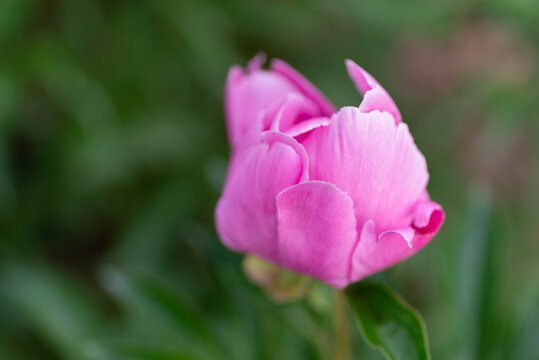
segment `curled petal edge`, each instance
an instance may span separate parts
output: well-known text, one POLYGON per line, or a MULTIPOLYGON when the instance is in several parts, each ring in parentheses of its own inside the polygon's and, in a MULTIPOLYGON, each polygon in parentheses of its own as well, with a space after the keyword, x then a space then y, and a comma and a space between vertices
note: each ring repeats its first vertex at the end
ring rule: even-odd
POLYGON ((285 98, 272 113, 267 114, 273 118, 264 123, 271 123, 270 130, 286 132, 297 120, 300 115, 307 115, 308 118, 312 118, 318 113, 316 105, 309 99, 299 94, 287 94, 285 98))
POLYGON ((304 182, 309 180, 309 160, 305 148, 292 137, 286 134, 280 132, 272 131, 266 131, 261 134, 262 141, 270 145, 277 141, 288 145, 293 148, 296 152, 301 158, 302 162, 302 172, 300 177, 298 183, 304 182))
POLYGON ((414 212, 414 221, 413 226, 418 234, 423 235, 428 235, 433 233, 437 233, 443 223, 445 219, 445 213, 440 205, 435 202, 428 200, 420 201, 416 206, 414 212))
POLYGON ((445 218, 445 214, 439 204, 431 201, 425 201, 418 204, 414 211, 414 220, 412 225, 399 229, 386 231, 376 236, 375 225, 374 220, 369 220, 365 222, 361 231, 359 241, 352 256, 352 266, 350 282, 355 282, 375 273, 390 267, 412 256, 426 246, 439 230, 445 218))
MULTIPOLYGON (((307 155, 302 145, 286 134, 268 131, 261 134, 260 147, 253 147, 235 155, 231 161, 224 189, 215 209, 215 222, 217 231, 223 244, 232 250, 243 253, 250 253, 274 262, 278 264, 278 253, 277 248, 278 234, 276 226, 277 220, 277 214, 275 206, 265 206, 283 190, 298 183, 307 181, 309 179, 307 155), (288 184, 280 188, 273 194, 262 193, 266 200, 262 199, 261 208, 256 204, 256 197, 249 195, 254 191, 260 191, 260 187, 270 189, 264 184, 249 184, 252 180, 245 168, 247 160, 253 156, 264 161, 270 160, 277 166, 282 165, 282 160, 267 158, 263 155, 276 143, 282 143, 296 153, 301 165, 297 173, 286 180, 288 184), (275 228, 275 235, 272 234, 271 228, 275 228), (264 150, 263 144, 267 145, 268 149, 264 150), (275 243, 275 249, 271 244, 275 243), (269 222, 268 226, 263 225, 269 222), (271 224, 272 220, 276 224, 271 224), (256 231, 261 231, 260 235, 256 231)), ((271 181, 273 174, 270 176, 256 177, 262 181, 271 181)), ((258 168, 250 167, 256 171, 264 168, 264 166, 258 168)))
POLYGON ((363 96, 363 100, 359 107, 362 112, 369 112, 375 110, 385 111, 391 114, 394 117, 396 125, 402 122, 402 117, 395 103, 389 94, 375 79, 375 78, 353 61, 348 59, 344 61, 349 75, 354 83, 359 93, 363 96))

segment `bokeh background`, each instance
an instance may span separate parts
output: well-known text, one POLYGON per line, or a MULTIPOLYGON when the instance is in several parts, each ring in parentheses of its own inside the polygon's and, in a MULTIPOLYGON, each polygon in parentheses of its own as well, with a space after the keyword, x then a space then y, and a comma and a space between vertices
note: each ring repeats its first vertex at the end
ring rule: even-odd
MULTIPOLYGON (((375 76, 394 97, 430 167, 429 193, 447 210, 447 220, 438 237, 419 255, 374 277, 395 289, 425 316, 434 359, 539 359, 539 2, 532 0, 433 1, 421 0, 255 1, 241 0, 1 0, 0 5, 0 359, 122 359, 328 359, 332 345, 331 293, 319 283, 304 300, 276 305, 242 273, 241 256, 228 251, 218 242, 213 223, 213 210, 224 179, 228 154, 222 102, 224 81, 229 66, 246 63, 258 50, 285 60, 309 78, 338 106, 359 104, 360 98, 346 74, 343 59, 354 59, 375 76)), ((383 359, 379 354, 364 345, 354 325, 352 334, 355 359, 383 359)))

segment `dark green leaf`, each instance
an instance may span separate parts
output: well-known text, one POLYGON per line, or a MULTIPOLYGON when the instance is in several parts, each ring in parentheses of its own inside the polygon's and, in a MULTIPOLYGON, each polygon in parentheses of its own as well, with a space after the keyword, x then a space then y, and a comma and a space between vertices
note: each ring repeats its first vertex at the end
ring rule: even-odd
POLYGON ((346 290, 352 308, 365 339, 374 347, 378 349, 389 359, 395 360, 410 359, 424 360, 430 358, 425 325, 420 315, 398 295, 386 287, 378 284, 356 284, 346 290))

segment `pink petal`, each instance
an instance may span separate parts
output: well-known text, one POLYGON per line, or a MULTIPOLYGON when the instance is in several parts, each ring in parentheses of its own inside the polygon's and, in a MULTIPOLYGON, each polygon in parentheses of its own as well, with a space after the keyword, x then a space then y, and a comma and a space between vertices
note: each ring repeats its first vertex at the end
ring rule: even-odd
MULTIPOLYGON (((319 110, 315 103, 304 96, 296 93, 290 93, 285 97, 284 101, 280 104, 271 121, 271 130, 285 132, 296 123, 300 123, 305 120, 313 117, 319 115, 319 110)), ((273 114, 269 113, 267 114, 270 116, 273 114)))
POLYGON ((445 214, 441 206, 433 201, 428 200, 426 201, 420 201, 416 206, 414 212, 414 220, 413 225, 417 233, 422 235, 426 235, 433 234, 437 233, 441 226, 445 218, 445 214))
POLYGON ((224 96, 225 113, 227 120, 226 124, 230 139, 232 144, 234 144, 234 140, 242 130, 243 125, 237 114, 239 111, 236 98, 235 89, 239 87, 242 81, 243 75, 243 69, 239 66, 232 66, 229 71, 226 78, 224 96))
POLYGON ((359 107, 362 112, 370 112, 376 110, 389 112, 394 118, 397 125, 402 121, 402 117, 395 103, 385 89, 368 73, 357 64, 351 60, 346 60, 345 63, 350 77, 354 82, 359 93, 363 96, 363 100, 359 107))
POLYGON ((357 234, 352 201, 347 195, 332 184, 318 181, 310 181, 296 185, 281 192, 277 197, 277 204, 281 258, 283 266, 292 270, 312 276, 340 289, 344 287, 349 283, 351 255, 357 241, 357 234))
POLYGON ((329 125, 330 119, 322 116, 317 118, 312 118, 298 123, 287 129, 285 133, 292 137, 297 137, 301 135, 305 134, 315 129, 320 127, 329 125))
POLYGON ((332 183, 345 192, 353 199, 357 222, 360 226, 369 219, 374 220, 379 232, 405 227, 411 224, 413 207, 425 190, 428 179, 428 174, 425 159, 416 146, 406 124, 402 123, 396 126, 393 117, 387 113, 375 111, 368 113, 362 113, 356 108, 348 107, 342 109, 331 118, 330 125, 313 130, 302 142, 308 154, 310 179, 326 181, 332 183))
POLYGON ((266 61, 267 58, 265 53, 263 52, 258 52, 248 63, 246 68, 249 73, 251 73, 255 71, 260 70, 266 61))
POLYGON ((372 274, 387 268, 411 256, 423 248, 432 238, 432 236, 424 237, 415 235, 415 230, 411 227, 406 227, 399 229, 386 231, 377 236, 374 221, 368 220, 364 225, 361 234, 360 239, 352 257, 351 282, 358 281, 372 274))
POLYGON ((314 101, 320 107, 322 116, 331 116, 336 110, 333 104, 324 96, 322 92, 315 87, 311 82, 289 65, 283 61, 275 58, 271 63, 271 70, 285 77, 297 86, 303 94, 314 101))
POLYGON ((232 144, 234 148, 242 145, 255 143, 259 141, 259 137, 262 130, 262 121, 264 114, 268 109, 281 103, 286 95, 292 93, 301 95, 294 84, 281 75, 268 71, 256 69, 255 65, 251 65, 255 70, 247 74, 239 67, 232 67, 227 78, 225 92, 225 109, 227 120, 227 125, 232 144))
POLYGON ((228 176, 223 193, 217 205, 215 214, 217 230, 223 243, 228 247, 239 252, 247 252, 277 263, 279 262, 277 213, 275 197, 284 189, 308 179, 307 164, 307 158, 304 149, 295 140, 284 134, 272 132, 264 132, 262 136, 262 143, 258 144, 236 154, 230 166, 228 176))

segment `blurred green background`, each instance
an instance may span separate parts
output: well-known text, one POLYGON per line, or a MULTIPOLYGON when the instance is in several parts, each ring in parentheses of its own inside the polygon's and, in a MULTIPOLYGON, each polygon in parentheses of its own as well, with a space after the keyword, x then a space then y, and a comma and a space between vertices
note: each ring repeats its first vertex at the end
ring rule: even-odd
MULTIPOLYGON (((0 0, 0 359, 328 359, 332 345, 331 293, 319 283, 305 300, 275 305, 258 287, 249 283, 241 269, 241 256, 223 248, 214 231, 213 212, 225 175, 228 153, 222 102, 224 79, 231 64, 244 64, 258 51, 284 59, 314 82, 338 106, 359 104, 360 98, 346 74, 343 61, 350 57, 372 73, 393 96, 429 164, 431 197, 443 205, 448 217, 438 237, 419 255, 374 277, 396 289, 425 316, 434 359, 539 359, 539 22, 539 2, 532 0, 432 1, 422 0, 256 1, 240 0, 0 0)), ((366 347, 353 326, 354 359, 383 359, 378 353, 366 347)))

